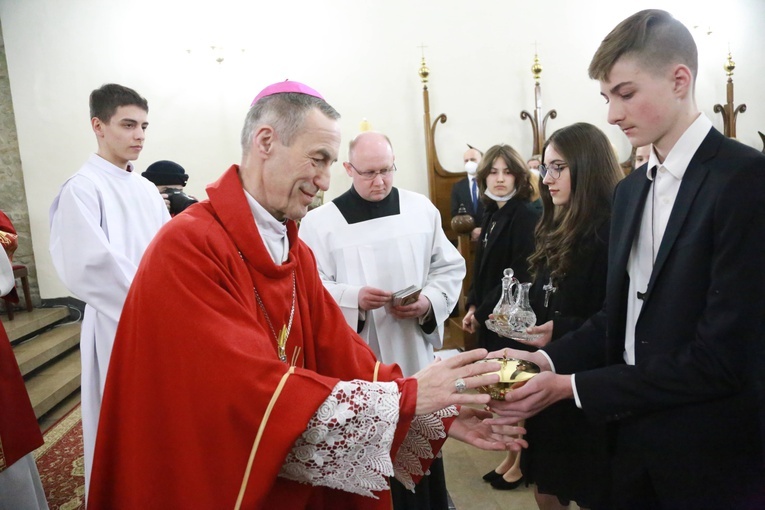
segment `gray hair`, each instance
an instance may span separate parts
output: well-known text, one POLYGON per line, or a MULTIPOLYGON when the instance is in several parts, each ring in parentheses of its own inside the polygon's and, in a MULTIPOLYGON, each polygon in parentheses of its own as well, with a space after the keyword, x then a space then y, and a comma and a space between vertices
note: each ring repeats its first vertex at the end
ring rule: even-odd
POLYGON ((290 145, 302 126, 304 120, 309 111, 316 108, 329 118, 335 120, 339 119, 340 115, 334 108, 321 98, 305 94, 292 92, 271 95, 262 98, 252 105, 245 120, 241 135, 241 141, 243 154, 247 154, 250 150, 254 134, 261 125, 269 125, 273 127, 281 143, 286 146, 290 145))

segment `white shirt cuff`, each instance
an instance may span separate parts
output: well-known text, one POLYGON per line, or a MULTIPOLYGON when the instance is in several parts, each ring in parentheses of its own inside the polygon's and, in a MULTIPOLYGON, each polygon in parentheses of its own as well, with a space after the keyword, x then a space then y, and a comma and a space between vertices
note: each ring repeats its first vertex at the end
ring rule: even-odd
POLYGON ((578 393, 575 381, 575 374, 571 374, 571 383, 575 402, 577 407, 581 409, 583 407, 582 406, 578 393))
POLYGON ((537 352, 541 353, 547 360, 550 366, 551 372, 556 373, 554 364, 552 360, 548 354, 543 350, 539 349, 537 352))

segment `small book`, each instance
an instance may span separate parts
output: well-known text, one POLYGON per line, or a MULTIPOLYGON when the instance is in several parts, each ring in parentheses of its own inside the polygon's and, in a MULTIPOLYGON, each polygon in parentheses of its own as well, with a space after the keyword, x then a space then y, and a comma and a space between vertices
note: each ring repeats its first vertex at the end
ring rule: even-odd
POLYGON ((392 295, 392 306, 404 306, 409 305, 414 303, 418 300, 421 290, 421 288, 415 285, 412 285, 404 289, 396 292, 392 295))

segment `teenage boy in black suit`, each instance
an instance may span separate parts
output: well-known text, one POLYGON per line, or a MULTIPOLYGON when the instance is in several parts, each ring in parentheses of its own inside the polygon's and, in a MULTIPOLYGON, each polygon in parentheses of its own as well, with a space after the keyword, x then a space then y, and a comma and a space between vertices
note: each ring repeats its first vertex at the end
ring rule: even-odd
POLYGON ((600 81, 601 92, 608 105, 608 122, 619 126, 634 146, 654 144, 648 163, 625 178, 616 188, 611 224, 607 294, 603 309, 579 329, 531 355, 518 350, 507 354, 529 358, 548 370, 509 394, 507 401, 491 406, 508 421, 533 415, 557 400, 572 398, 592 419, 610 422, 613 435, 612 508, 763 508, 765 484, 761 414, 765 301, 765 155, 721 135, 695 105, 694 88, 697 71, 697 49, 689 30, 663 10, 644 10, 622 21, 604 40, 590 63, 589 76, 600 81))

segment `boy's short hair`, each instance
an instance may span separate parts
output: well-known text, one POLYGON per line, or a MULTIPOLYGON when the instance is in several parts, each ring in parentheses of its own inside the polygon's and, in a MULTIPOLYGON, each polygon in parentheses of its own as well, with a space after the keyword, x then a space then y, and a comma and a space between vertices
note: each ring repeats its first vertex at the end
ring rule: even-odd
POLYGON ((141 96, 133 89, 116 84, 106 84, 91 92, 89 101, 90 109, 90 118, 98 118, 103 122, 108 123, 118 108, 122 106, 135 105, 142 109, 148 113, 149 109, 147 100, 141 96))
POLYGON ((679 63, 686 65, 690 69, 695 82, 698 68, 698 57, 696 44, 689 30, 665 10, 649 9, 636 13, 619 23, 604 39, 592 59, 588 70, 590 79, 607 81, 612 68, 621 57, 626 56, 635 58, 641 67, 651 72, 661 72, 668 64, 679 63))

